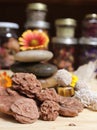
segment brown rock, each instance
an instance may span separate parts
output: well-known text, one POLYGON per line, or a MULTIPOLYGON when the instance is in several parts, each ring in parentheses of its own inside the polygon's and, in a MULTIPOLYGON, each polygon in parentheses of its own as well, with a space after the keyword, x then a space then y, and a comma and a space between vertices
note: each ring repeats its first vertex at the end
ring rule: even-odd
POLYGON ((32 74, 26 73, 15 73, 12 77, 13 85, 13 89, 18 91, 20 93, 26 95, 26 96, 31 98, 35 97, 35 95, 41 91, 42 87, 40 82, 38 81, 40 80, 37 80, 36 76, 32 74))
POLYGON ((20 99, 15 101, 14 104, 11 105, 11 111, 13 112, 13 116, 14 116, 16 120, 22 123, 32 123, 36 121, 39 117, 39 114, 38 109, 34 100, 32 99, 22 98, 20 99))
POLYGON ((21 123, 32 123, 36 121, 38 119, 39 115, 38 109, 34 100, 32 99, 26 98, 22 96, 20 96, 17 92, 12 90, 8 88, 8 89, 2 87, 2 95, 0 92, 0 112, 10 115, 14 117, 15 117, 16 120, 21 123))
POLYGON ((83 106, 81 102, 75 98, 73 97, 67 97, 59 96, 59 101, 60 107, 59 114, 62 116, 66 116, 73 117, 79 115, 77 114, 83 110, 83 106))
POLYGON ((58 103, 54 102, 55 101, 45 100, 41 106, 40 109, 40 119, 47 121, 54 121, 57 117, 59 115, 58 110, 59 112, 59 107, 58 103))

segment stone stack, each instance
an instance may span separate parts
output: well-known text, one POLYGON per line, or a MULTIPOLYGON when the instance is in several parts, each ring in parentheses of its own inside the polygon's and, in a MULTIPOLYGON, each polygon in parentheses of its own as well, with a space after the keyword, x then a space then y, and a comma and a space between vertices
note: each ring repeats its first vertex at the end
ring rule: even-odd
POLYGON ((53 77, 54 75, 57 71, 57 67, 54 65, 49 63, 49 60, 51 60, 53 56, 53 53, 51 51, 45 50, 29 50, 25 51, 22 51, 18 52, 15 56, 16 63, 11 66, 11 70, 14 72, 20 72, 31 73, 35 74, 38 79, 39 79, 43 86, 43 88, 48 87, 53 87, 57 84, 53 77))

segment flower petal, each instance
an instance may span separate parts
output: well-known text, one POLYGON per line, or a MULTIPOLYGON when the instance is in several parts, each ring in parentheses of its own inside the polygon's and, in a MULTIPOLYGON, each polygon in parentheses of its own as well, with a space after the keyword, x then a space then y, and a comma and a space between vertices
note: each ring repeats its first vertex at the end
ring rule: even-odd
POLYGON ((20 49, 23 50, 34 49, 38 48, 37 49, 45 47, 47 47, 49 42, 49 39, 46 33, 45 32, 41 32, 37 30, 31 31, 32 30, 28 30, 26 31, 21 35, 23 36, 19 38, 19 44, 21 45, 20 49))
POLYGON ((0 76, 0 86, 5 87, 11 87, 12 85, 12 81, 10 77, 10 76, 7 75, 5 71, 4 73, 1 73, 0 76))

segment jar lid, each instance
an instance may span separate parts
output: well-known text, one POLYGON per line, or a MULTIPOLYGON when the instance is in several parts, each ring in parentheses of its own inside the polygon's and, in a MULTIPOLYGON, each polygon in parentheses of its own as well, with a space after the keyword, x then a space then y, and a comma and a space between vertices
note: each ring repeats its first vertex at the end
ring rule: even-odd
POLYGON ((77 44, 77 39, 75 38, 65 38, 53 37, 52 40, 53 43, 64 44, 68 45, 72 45, 77 44))
POLYGON ((88 18, 97 18, 97 14, 93 13, 92 14, 88 14, 84 17, 87 19, 88 18))
POLYGON ((58 19, 55 21, 55 25, 58 25, 56 26, 60 25, 64 26, 65 25, 72 26, 76 26, 76 24, 77 24, 75 19, 70 18, 66 18, 64 19, 58 19))
POLYGON ((81 37, 79 40, 79 44, 84 45, 97 45, 97 38, 89 37, 90 38, 85 37, 81 37))
POLYGON ((42 3, 30 3, 29 5, 28 3, 27 10, 40 10, 47 11, 47 5, 42 3))
POLYGON ((25 28, 32 28, 30 27, 34 28, 32 27, 36 28, 49 29, 50 28, 50 24, 48 22, 42 21, 35 21, 31 22, 27 22, 25 26, 25 28))
POLYGON ((17 23, 7 22, 0 22, 0 27, 6 28, 10 28, 17 29, 19 28, 19 25, 17 23))

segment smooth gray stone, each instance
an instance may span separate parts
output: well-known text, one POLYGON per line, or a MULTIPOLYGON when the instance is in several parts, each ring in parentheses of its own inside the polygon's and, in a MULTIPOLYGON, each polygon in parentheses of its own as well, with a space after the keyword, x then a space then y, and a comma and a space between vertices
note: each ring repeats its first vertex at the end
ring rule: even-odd
POLYGON ((31 63, 33 62, 29 63, 25 63, 21 62, 23 63, 17 62, 19 63, 14 63, 16 64, 12 65, 10 69, 14 72, 19 72, 32 73, 36 75, 36 76, 41 78, 44 77, 49 77, 53 75, 53 74, 57 72, 57 67, 54 65, 47 63, 31 63))
POLYGON ((10 68, 10 70, 12 70, 14 72, 20 72, 29 73, 27 69, 27 68, 31 67, 36 64, 38 63, 34 62, 26 62, 28 63, 21 62, 17 62, 13 64, 10 68))
POLYGON ((25 62, 35 62, 46 61, 50 60, 53 56, 53 53, 51 51, 43 50, 30 50, 26 51, 21 51, 17 53, 16 52, 15 59, 16 61, 25 62))
POLYGON ((38 77, 47 77, 51 76, 55 73, 57 72, 57 67, 54 65, 46 63, 41 63, 34 65, 31 67, 27 68, 27 70, 33 72, 33 74, 34 74, 38 77))

